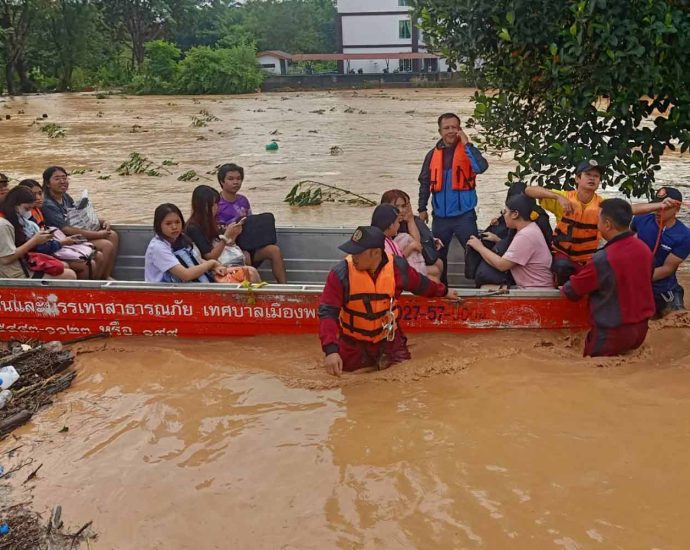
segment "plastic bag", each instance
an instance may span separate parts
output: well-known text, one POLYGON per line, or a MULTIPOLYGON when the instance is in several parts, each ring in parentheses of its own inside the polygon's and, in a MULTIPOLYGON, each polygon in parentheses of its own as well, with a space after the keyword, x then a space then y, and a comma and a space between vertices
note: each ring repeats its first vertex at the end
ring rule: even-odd
POLYGON ((226 245, 218 259, 219 263, 227 267, 234 266, 243 266, 245 263, 245 259, 244 254, 242 250, 239 246, 235 245, 226 245))
POLYGON ((94 207, 88 196, 88 190, 83 190, 82 197, 75 207, 67 210, 67 221, 70 226, 92 231, 96 231, 102 228, 94 207))

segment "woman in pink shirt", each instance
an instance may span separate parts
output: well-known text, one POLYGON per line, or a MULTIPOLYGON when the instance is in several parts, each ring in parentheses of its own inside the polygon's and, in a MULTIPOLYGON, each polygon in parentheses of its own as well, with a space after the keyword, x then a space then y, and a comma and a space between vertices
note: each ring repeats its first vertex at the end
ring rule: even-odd
POLYGON ((489 265, 501 271, 510 271, 519 289, 535 289, 554 288, 553 275, 551 271, 552 255, 541 230, 537 224, 532 221, 532 216, 534 212, 535 200, 521 194, 509 198, 506 202, 506 208, 503 213, 504 219, 508 228, 518 230, 506 252, 501 256, 486 247, 478 237, 472 236, 467 244, 478 252, 489 265))
POLYGON ((403 252, 394 239, 398 232, 400 225, 400 217, 397 209, 391 205, 387 204, 380 204, 373 211, 371 225, 382 230, 385 236, 385 252, 390 255, 404 257, 403 252))

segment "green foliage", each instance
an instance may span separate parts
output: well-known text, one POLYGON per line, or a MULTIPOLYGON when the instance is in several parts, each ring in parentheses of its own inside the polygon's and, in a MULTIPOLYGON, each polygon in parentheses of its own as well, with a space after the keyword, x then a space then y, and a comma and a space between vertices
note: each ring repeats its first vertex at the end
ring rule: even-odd
POLYGON ((476 96, 475 118, 482 127, 485 146, 513 150, 517 164, 509 179, 526 179, 557 188, 563 186, 577 161, 592 156, 609 167, 605 183, 619 187, 625 194, 639 196, 649 194, 664 150, 690 149, 690 75, 682 52, 690 51, 690 2, 683 0, 616 2, 608 0, 568 0, 546 3, 542 0, 413 0, 428 42, 452 62, 470 68, 481 65, 476 74, 481 87, 476 96))
POLYGON ((122 162, 120 166, 116 169, 117 175, 126 176, 137 174, 145 174, 149 176, 157 177, 161 176, 159 169, 151 160, 137 152, 132 152, 128 160, 122 162))
POLYGON ((199 46, 191 49, 179 65, 179 75, 176 83, 177 93, 196 94, 244 93, 252 91, 259 87, 263 79, 263 75, 256 61, 255 52, 253 48, 246 46, 214 49, 206 46, 199 46))
POLYGON ((49 123, 41 127, 41 131, 46 134, 47 134, 49 138, 61 138, 65 137, 66 133, 63 127, 55 123, 49 123))
POLYGON ((315 181, 309 180, 303 180, 293 186, 284 199, 290 206, 316 206, 326 202, 336 202, 362 206, 376 206, 376 202, 368 198, 345 189, 315 181))
POLYGON ((181 51, 173 44, 164 40, 155 40, 145 44, 145 52, 144 75, 160 79, 161 81, 170 82, 174 80, 177 72, 177 63, 181 56, 181 51))

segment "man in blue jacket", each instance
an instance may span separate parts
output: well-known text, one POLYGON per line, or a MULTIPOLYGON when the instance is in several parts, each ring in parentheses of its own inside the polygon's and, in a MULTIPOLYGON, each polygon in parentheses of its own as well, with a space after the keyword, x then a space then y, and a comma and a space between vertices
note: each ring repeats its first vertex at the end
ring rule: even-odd
POLYGON ((443 246, 439 253, 444 263, 442 282, 447 283, 447 256, 450 243, 454 235, 464 248, 470 236, 478 234, 475 208, 478 201, 476 191, 476 175, 485 172, 489 163, 471 143, 468 137, 462 129, 459 117, 452 113, 445 113, 438 118, 439 133, 442 138, 426 156, 418 180, 420 184, 419 193, 419 217, 428 223, 427 204, 431 195, 433 216, 432 230, 435 237, 441 240, 443 246))
POLYGON ((682 205, 683 197, 680 191, 673 187, 665 186, 658 189, 653 201, 647 205, 639 204, 634 206, 635 216, 631 226, 641 240, 647 245, 654 255, 653 289, 657 316, 661 316, 670 311, 684 309, 684 290, 677 278, 676 273, 681 264, 690 256, 690 229, 676 218, 682 205))

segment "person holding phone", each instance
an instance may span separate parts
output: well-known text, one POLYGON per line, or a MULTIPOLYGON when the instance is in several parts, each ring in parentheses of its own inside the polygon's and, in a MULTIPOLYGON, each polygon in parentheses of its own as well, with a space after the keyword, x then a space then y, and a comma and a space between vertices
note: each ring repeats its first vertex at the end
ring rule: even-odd
MULTIPOLYGON (((52 237, 49 231, 38 229, 33 234, 28 234, 27 223, 30 217, 34 201, 34 197, 30 190, 23 186, 17 186, 8 193, 0 207, 0 278, 29 278, 32 274, 26 267, 26 263, 29 253, 35 252, 37 247, 50 241, 52 237)), ((76 272, 66 267, 61 274, 52 276, 41 272, 33 272, 33 278, 58 279, 77 279, 76 272)))
POLYGON ((438 131, 441 137, 434 148, 426 155, 419 177, 419 201, 418 205, 419 217, 427 223, 429 218, 427 207, 431 197, 433 216, 432 229, 434 236, 440 239, 443 245, 438 252, 444 264, 441 280, 447 283, 447 256, 450 243, 455 235, 464 249, 470 237, 478 234, 476 208, 478 201, 476 190, 476 176, 487 170, 489 164, 462 129, 460 119, 455 113, 444 113, 438 119, 438 131))

